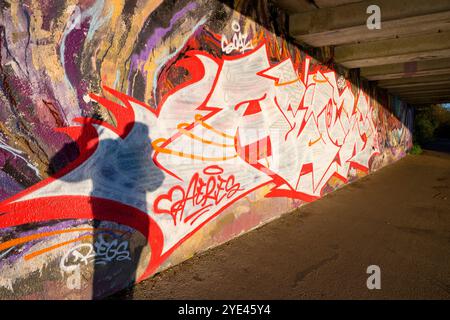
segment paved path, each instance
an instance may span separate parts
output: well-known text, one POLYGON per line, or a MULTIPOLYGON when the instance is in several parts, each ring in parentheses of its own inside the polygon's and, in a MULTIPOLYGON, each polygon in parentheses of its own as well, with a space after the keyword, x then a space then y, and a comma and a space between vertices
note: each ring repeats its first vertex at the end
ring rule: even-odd
POLYGON ((132 291, 122 292, 112 298, 157 299, 331 299, 411 298, 440 298, 450 299, 450 154, 427 151, 423 155, 408 156, 402 160, 298 210, 214 249, 210 250, 135 286, 132 291), (366 286, 366 267, 373 264, 381 267, 381 290, 368 290, 366 286))

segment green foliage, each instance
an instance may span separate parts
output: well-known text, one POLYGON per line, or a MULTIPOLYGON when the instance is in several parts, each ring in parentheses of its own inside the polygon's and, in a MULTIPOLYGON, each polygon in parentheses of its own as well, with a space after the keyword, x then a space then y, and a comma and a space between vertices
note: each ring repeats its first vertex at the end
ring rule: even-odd
POLYGON ((445 138, 450 138, 450 110, 445 108, 440 105, 432 105, 416 110, 415 122, 414 131, 414 141, 422 145, 433 141, 436 137, 445 138))
POLYGON ((426 117, 416 117, 414 136, 416 142, 423 144, 427 143, 433 140, 434 136, 434 133, 437 127, 433 120, 426 117))
POLYGON ((419 144, 414 144, 412 148, 410 149, 409 153, 414 155, 418 155, 422 153, 423 151, 419 144))

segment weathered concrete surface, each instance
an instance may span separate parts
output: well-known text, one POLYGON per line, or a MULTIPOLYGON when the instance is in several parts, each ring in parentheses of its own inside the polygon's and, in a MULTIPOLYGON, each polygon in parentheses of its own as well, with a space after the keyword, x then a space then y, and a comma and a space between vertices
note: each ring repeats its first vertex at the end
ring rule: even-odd
POLYGON ((360 69, 362 76, 370 80, 398 79, 403 78, 426 77, 424 76, 444 75, 448 76, 450 73, 450 59, 438 59, 434 60, 417 61, 411 63, 389 64, 378 66, 366 67, 360 69))
POLYGON ((348 68, 357 68, 389 64, 410 62, 420 60, 428 60, 446 58, 450 58, 450 32, 443 32, 439 33, 426 35, 418 35, 402 38, 365 42, 357 44, 351 44, 339 46, 335 48, 335 60, 341 64, 348 68))
POLYGON ((384 88, 393 89, 407 89, 405 88, 414 89, 419 89, 427 85, 439 86, 440 85, 450 85, 450 74, 443 75, 439 75, 419 77, 404 78, 384 80, 378 81, 377 85, 384 88))
POLYGON ((338 45, 363 41, 394 38, 414 34, 439 32, 449 29, 450 7, 449 1, 443 0, 435 0, 431 3, 418 0, 398 1, 386 0, 367 0, 340 6, 336 5, 330 8, 323 8, 319 10, 310 10, 290 16, 290 32, 293 37, 312 46, 319 46, 338 45), (381 8, 382 20, 382 28, 368 31, 366 24, 368 15, 366 9, 371 5, 377 5, 381 8))
MULTIPOLYGON (((415 98, 387 86, 389 92, 414 105, 422 105, 432 103, 445 103, 449 101, 449 83, 431 79, 431 76, 450 75, 450 1, 444 0, 423 1, 419 0, 363 0, 317 3, 317 1, 283 0, 274 0, 278 5, 289 13, 289 34, 298 42, 310 46, 331 51, 334 61, 350 69, 359 69, 360 75, 370 80, 403 79, 422 77, 423 83, 422 91, 428 93, 440 86, 445 86, 443 91, 433 91, 431 96, 415 98), (370 22, 379 21, 378 29, 370 28, 370 22)), ((418 83, 407 87, 417 89, 418 83)))
POLYGON ((352 299, 393 298, 437 298, 450 299, 450 154, 427 151, 421 156, 408 156, 402 160, 298 210, 260 228, 193 258, 138 285, 131 291, 120 293, 112 298, 159 299, 295 299, 348 298, 352 299), (372 264, 381 266, 381 290, 370 291, 366 287, 366 267, 372 264))

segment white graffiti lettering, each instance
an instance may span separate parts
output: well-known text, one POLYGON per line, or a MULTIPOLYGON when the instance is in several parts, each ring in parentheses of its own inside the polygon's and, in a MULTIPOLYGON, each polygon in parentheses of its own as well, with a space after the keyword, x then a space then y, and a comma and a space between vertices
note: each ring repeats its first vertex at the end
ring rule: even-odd
POLYGON ((228 54, 235 50, 243 53, 247 50, 253 49, 253 46, 251 42, 247 40, 248 36, 247 33, 241 33, 241 29, 239 24, 235 19, 232 23, 232 29, 234 33, 229 43, 226 36, 222 34, 221 43, 222 51, 228 54))
POLYGON ((104 265, 110 262, 115 261, 131 260, 130 253, 128 247, 128 241, 124 241, 120 242, 116 239, 109 242, 104 239, 103 235, 99 235, 94 244, 88 243, 82 243, 70 249, 63 257, 60 262, 60 267, 61 271, 71 273, 77 270, 82 265, 87 265, 92 262, 96 264, 104 265))

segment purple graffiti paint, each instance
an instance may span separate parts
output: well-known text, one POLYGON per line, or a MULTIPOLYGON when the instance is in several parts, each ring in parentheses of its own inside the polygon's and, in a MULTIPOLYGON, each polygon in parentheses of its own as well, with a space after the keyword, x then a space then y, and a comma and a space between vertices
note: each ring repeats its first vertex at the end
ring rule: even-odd
MULTIPOLYGON (((174 14, 170 20, 168 27, 160 27, 156 28, 152 34, 148 39, 145 46, 145 49, 140 52, 140 53, 132 55, 131 60, 129 76, 129 80, 131 81, 132 75, 139 66, 140 62, 146 62, 153 49, 155 48, 165 35, 167 35, 173 28, 176 23, 189 12, 197 8, 197 3, 191 3, 179 11, 174 14)), ((141 65, 140 70, 145 74, 142 64, 141 65)), ((131 88, 130 86, 129 93, 130 93, 131 88)))

